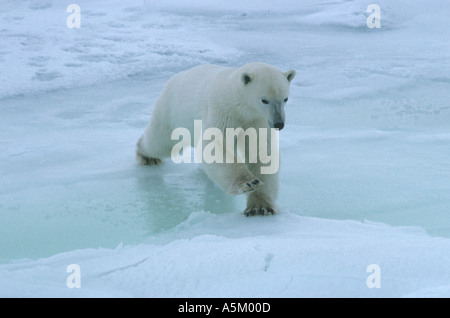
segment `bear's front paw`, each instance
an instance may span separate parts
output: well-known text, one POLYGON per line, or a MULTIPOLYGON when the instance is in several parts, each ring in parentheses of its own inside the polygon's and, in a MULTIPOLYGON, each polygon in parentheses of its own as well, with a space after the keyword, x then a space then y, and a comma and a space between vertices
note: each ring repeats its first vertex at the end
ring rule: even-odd
POLYGON ((262 183, 258 178, 253 178, 253 179, 243 182, 242 181, 235 183, 229 191, 229 193, 234 194, 239 194, 251 192, 257 189, 262 183))
POLYGON ((244 211, 244 215, 248 217, 248 216, 263 215, 271 215, 276 214, 276 209, 270 206, 251 206, 253 207, 249 207, 244 211))

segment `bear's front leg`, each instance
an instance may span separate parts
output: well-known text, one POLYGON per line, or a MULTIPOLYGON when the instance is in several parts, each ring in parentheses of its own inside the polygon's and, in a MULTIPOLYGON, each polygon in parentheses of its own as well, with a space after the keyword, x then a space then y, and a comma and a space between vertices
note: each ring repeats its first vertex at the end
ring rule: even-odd
POLYGON ((278 192, 278 173, 272 174, 260 174, 260 164, 250 164, 249 169, 257 178, 261 180, 261 185, 258 189, 248 194, 247 201, 247 206, 244 211, 244 215, 248 216, 261 215, 270 215, 278 213, 278 208, 276 207, 275 202, 278 192))

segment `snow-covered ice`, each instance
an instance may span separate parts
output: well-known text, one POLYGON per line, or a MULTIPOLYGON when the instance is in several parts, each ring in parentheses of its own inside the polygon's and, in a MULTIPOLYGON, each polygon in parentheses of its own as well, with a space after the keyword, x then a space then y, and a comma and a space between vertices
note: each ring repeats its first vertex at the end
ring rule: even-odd
POLYGON ((381 29, 369 29, 366 24, 368 1, 201 1, 77 1, 81 9, 81 29, 67 29, 67 3, 54 0, 5 1, 0 4, 0 262, 0 297, 8 297, 378 297, 450 297, 450 30, 447 23, 450 6, 442 1, 376 1, 381 9, 381 29), (276 216, 246 218, 241 214, 246 198, 227 196, 214 186, 197 165, 177 165, 168 161, 159 167, 139 167, 134 160, 134 146, 150 118, 152 106, 167 79, 179 71, 206 62, 236 67, 251 61, 263 61, 285 70, 297 69, 286 111, 287 123, 280 135, 281 165, 280 213, 276 216), (71 289, 66 286, 67 265, 79 264, 81 272, 81 289, 71 289), (367 267, 372 264, 380 266, 380 288, 369 288, 367 267))
POLYGON ((165 233, 152 238, 153 242, 130 246, 119 246, 114 249, 83 249, 60 254, 40 260, 19 262, 2 266, 2 284, 9 289, 1 292, 9 296, 51 296, 74 297, 80 296, 123 297, 269 297, 373 297, 382 296, 387 297, 423 295, 446 295, 450 292, 449 275, 450 254, 441 252, 450 250, 450 240, 442 238, 432 238, 419 229, 394 227, 373 222, 341 221, 311 218, 285 212, 275 217, 249 219, 242 215, 229 213, 219 215, 208 212, 193 212, 188 219, 165 233), (75 262, 81 267, 81 289, 70 289, 65 286, 67 277, 66 266, 75 262), (379 289, 368 289, 366 281, 370 274, 365 271, 370 264, 379 264, 381 271, 381 284, 379 289))

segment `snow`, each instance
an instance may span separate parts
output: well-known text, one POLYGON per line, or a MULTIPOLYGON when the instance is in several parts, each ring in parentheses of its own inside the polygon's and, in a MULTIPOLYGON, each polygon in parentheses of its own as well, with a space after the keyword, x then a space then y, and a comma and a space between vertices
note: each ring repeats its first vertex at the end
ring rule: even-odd
POLYGON ((74 297, 80 296, 163 297, 273 297, 379 297, 402 296, 411 293, 429 293, 440 289, 444 295, 450 288, 448 283, 450 254, 439 253, 450 248, 450 240, 442 238, 431 238, 419 229, 395 227, 377 223, 366 222, 326 220, 300 216, 287 212, 274 217, 252 219, 236 214, 215 215, 210 212, 193 212, 188 219, 162 235, 153 236, 150 242, 132 246, 120 246, 115 249, 91 249, 77 250, 32 262, 18 262, 3 266, 2 271, 7 288, 3 292, 10 296, 28 296, 32 295, 74 297), (60 288, 66 281, 66 266, 75 262, 81 269, 81 289, 60 288), (381 289, 369 289, 366 284, 367 275, 366 269, 369 264, 379 264, 381 271, 381 289))
POLYGON ((450 132, 449 128, 450 34, 447 23, 450 6, 441 1, 376 1, 381 9, 381 29, 368 29, 366 7, 374 1, 206 1, 76 1, 81 9, 81 29, 67 29, 66 3, 54 0, 4 1, 0 4, 0 125, 0 297, 450 297, 450 132), (250 61, 264 61, 283 70, 297 69, 286 111, 287 123, 280 135, 281 163, 280 213, 276 216, 246 218, 241 214, 246 198, 225 196, 195 164, 177 165, 168 161, 158 167, 139 167, 134 160, 134 145, 149 120, 153 103, 170 75, 204 62, 236 67, 250 61), (77 263, 81 271, 81 288, 67 288, 68 265, 77 263), (371 263, 380 266, 380 288, 368 288, 371 263))

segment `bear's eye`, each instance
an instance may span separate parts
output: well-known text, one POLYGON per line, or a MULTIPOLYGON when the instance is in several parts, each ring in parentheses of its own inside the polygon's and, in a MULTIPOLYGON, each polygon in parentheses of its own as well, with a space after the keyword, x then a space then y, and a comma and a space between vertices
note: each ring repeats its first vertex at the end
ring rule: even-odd
POLYGON ((264 104, 269 104, 269 101, 265 99, 263 99, 260 101, 264 104))
POLYGON ((287 102, 288 100, 288 98, 286 98, 285 97, 284 102, 287 102))

